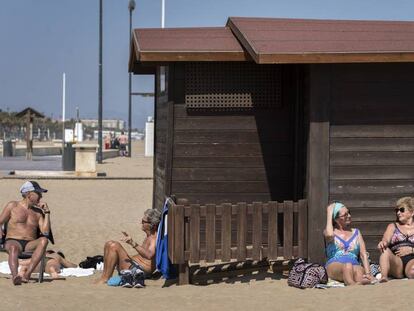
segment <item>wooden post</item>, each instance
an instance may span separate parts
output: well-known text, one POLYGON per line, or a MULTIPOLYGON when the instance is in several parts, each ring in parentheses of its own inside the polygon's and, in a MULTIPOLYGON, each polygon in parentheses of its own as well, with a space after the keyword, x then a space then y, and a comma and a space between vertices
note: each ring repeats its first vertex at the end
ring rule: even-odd
POLYGON ((311 262, 316 262, 321 263, 325 260, 324 255, 323 228, 325 227, 326 215, 326 208, 329 198, 329 132, 330 128, 329 111, 329 107, 331 99, 331 65, 310 65, 310 69, 309 120, 308 155, 307 178, 308 208, 308 257, 311 262))
POLYGON ((190 271, 188 261, 184 262, 186 263, 180 264, 179 265, 179 274, 178 285, 186 285, 190 283, 190 271))
POLYGON ((32 130, 33 132, 33 118, 32 118, 30 110, 28 110, 26 114, 26 159, 28 160, 32 160, 32 153, 33 143, 32 139, 33 135, 32 130))

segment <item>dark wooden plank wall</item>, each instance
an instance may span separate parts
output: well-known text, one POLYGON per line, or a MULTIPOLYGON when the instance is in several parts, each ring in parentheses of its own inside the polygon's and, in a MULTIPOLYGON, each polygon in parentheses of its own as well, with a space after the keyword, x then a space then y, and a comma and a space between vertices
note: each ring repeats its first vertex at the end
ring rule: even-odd
MULTIPOLYGON (((157 96, 155 106, 154 142, 154 174, 153 172, 154 180, 153 203, 153 208, 161 209, 162 208, 165 195, 168 194, 168 154, 169 150, 168 145, 169 112, 168 89, 168 83, 166 83, 165 91, 161 92, 160 85, 160 70, 158 66, 155 82, 156 86, 155 88, 157 96)), ((168 68, 166 73, 168 76, 168 68)))
POLYGON ((387 224, 395 219, 392 207, 397 199, 404 196, 412 196, 414 188, 414 116, 413 93, 414 87, 413 64, 349 64, 347 65, 333 65, 331 99, 330 156, 330 178, 329 191, 331 200, 340 200, 351 209, 354 226, 360 228, 365 238, 368 248, 374 259, 379 256, 376 247, 387 224))
POLYGON ((308 202, 308 254, 311 262, 317 262, 322 264, 325 260, 323 237, 324 224, 326 220, 325 210, 323 207, 327 205, 329 197, 329 131, 330 125, 329 120, 329 116, 331 80, 331 65, 310 65, 309 69, 306 88, 308 91, 308 116, 309 122, 307 165, 307 179, 306 190, 308 202))
POLYGON ((259 109, 248 112, 204 112, 185 109, 185 97, 184 64, 174 64, 173 93, 170 98, 174 103, 174 125, 172 175, 171 192, 179 199, 187 199, 189 203, 205 204, 210 203, 218 204, 225 203, 264 201, 276 200, 280 201, 293 199, 294 186, 294 161, 293 150, 294 124, 293 120, 295 95, 292 91, 291 70, 284 69, 283 100, 282 107, 271 109, 259 109))

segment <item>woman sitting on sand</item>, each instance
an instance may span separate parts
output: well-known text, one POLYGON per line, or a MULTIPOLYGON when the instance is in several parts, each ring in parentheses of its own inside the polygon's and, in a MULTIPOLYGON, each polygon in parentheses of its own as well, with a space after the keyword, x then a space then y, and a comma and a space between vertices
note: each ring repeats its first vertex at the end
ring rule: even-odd
POLYGON ((341 203, 337 202, 327 206, 327 219, 326 228, 324 231, 324 235, 326 242, 326 249, 327 261, 326 266, 328 277, 334 280, 343 282, 347 285, 364 284, 370 284, 374 279, 371 275, 365 244, 362 235, 359 230, 351 227, 351 215, 349 210, 341 203), (361 260, 363 267, 359 264, 361 260))
POLYGON ((378 243, 378 248, 382 253, 380 257, 380 264, 382 277, 380 281, 385 283, 388 279, 389 274, 390 275, 396 278, 401 278, 406 277, 411 279, 414 278, 414 223, 413 219, 414 215, 414 199, 410 197, 403 197, 397 201, 395 210, 396 216, 396 222, 389 224, 383 236, 382 240, 378 243))
MULTIPOLYGON (((141 226, 141 230, 146 234, 142 244, 136 243, 126 232, 122 231, 123 237, 120 241, 127 243, 134 249, 135 253, 134 255, 129 255, 123 246, 117 241, 106 241, 104 248, 104 269, 101 278, 94 283, 97 284, 106 284, 117 267, 118 271, 131 269, 135 267, 145 274, 150 275, 155 269, 155 258, 157 231, 160 221, 161 213, 156 209, 147 209, 139 223, 141 226)), ((132 286, 137 287, 141 286, 140 280, 130 280, 131 282, 122 285, 128 287, 132 286)))
MULTIPOLYGON (((51 275, 54 280, 59 278, 59 274, 63 268, 75 268, 78 266, 73 263, 66 260, 64 255, 61 251, 56 252, 52 250, 46 250, 46 257, 45 272, 51 275)), ((30 259, 24 259, 19 261, 20 269, 19 274, 23 276, 26 270, 27 270, 30 263, 30 259)), ((39 272, 39 265, 35 268, 34 272, 39 272)))

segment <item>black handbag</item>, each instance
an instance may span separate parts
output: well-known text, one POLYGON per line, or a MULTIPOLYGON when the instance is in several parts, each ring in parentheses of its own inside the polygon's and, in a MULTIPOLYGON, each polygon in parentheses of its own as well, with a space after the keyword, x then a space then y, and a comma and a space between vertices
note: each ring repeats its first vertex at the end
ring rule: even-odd
POLYGON ((87 268, 92 268, 96 269, 97 265, 98 264, 104 261, 104 259, 102 255, 95 255, 97 256, 90 257, 86 257, 86 259, 79 263, 79 267, 86 269, 87 268))

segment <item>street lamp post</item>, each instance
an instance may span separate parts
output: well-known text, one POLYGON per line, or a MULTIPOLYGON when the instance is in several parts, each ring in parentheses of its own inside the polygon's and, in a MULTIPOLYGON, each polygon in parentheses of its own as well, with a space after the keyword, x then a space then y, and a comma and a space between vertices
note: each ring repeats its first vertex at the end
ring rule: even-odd
MULTIPOLYGON (((131 140, 132 117, 132 96, 131 92, 132 84, 132 74, 133 73, 129 72, 129 88, 128 115, 128 157, 131 157, 132 152, 131 145, 132 145, 131 140)), ((135 2, 134 0, 130 0, 129 3, 128 7, 129 11, 129 44, 131 48, 132 40, 132 13, 135 8, 135 2)))
POLYGON ((164 28, 165 26, 165 0, 162 0, 161 9, 161 28, 164 28))
POLYGON ((102 30, 103 20, 102 22, 103 15, 102 0, 99 0, 99 87, 98 94, 99 92, 98 98, 99 96, 98 111, 98 145, 99 143, 98 152, 98 163, 101 164, 102 162, 102 119, 103 115, 102 98, 102 48, 102 38, 103 38, 102 34, 102 30))

